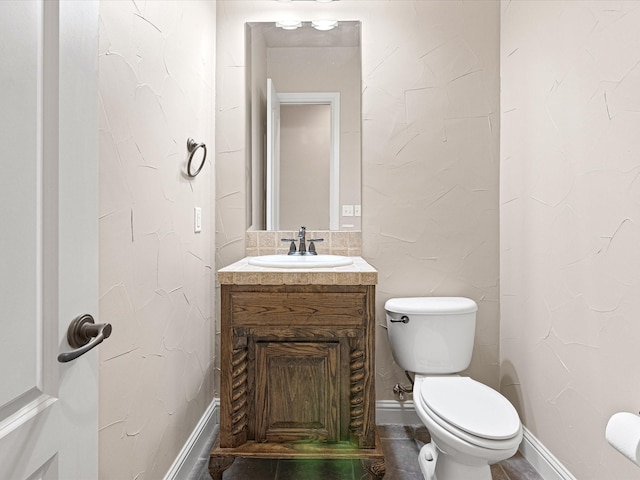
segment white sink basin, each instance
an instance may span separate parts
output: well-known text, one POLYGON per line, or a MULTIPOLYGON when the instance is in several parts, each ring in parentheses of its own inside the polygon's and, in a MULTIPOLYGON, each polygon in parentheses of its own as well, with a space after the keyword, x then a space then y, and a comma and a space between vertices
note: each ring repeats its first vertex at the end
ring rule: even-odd
POLYGON ((303 256, 289 255, 269 255, 249 257, 248 263, 251 265, 272 268, 298 268, 303 269, 326 268, 350 265, 353 263, 352 258, 338 255, 320 255, 307 255, 303 256))

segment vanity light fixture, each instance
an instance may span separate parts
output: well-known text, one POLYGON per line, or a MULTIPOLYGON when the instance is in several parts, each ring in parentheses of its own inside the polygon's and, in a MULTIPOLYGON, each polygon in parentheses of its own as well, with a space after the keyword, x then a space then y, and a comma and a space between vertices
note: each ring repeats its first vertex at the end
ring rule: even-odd
POLYGON ((275 22, 276 27, 283 28, 281 29, 288 30, 294 30, 302 26, 302 22, 301 21, 289 20, 282 20, 284 21, 279 21, 275 22))
POLYGON ((334 28, 338 25, 338 21, 334 20, 313 20, 312 23, 313 28, 318 29, 316 30, 326 31, 330 30, 334 28))

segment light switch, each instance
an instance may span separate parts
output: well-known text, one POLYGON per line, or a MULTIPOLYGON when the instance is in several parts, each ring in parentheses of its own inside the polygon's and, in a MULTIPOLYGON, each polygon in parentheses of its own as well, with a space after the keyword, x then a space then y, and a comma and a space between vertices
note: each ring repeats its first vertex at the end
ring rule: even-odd
POLYGON ((354 206, 352 205, 342 205, 342 216, 345 217, 352 217, 354 214, 354 206))
POLYGON ((202 230, 202 214, 201 207, 195 207, 194 210, 194 232, 199 234, 202 230))
POLYGON ((361 205, 354 205, 354 216, 357 217, 361 217, 361 205))

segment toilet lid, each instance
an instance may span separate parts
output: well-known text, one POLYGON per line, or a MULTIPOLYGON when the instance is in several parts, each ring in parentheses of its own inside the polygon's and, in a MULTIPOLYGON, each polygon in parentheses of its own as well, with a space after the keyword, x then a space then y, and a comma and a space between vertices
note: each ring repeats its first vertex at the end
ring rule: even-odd
POLYGON ((421 399, 428 407, 442 419, 461 430, 477 437, 495 440, 504 440, 514 437, 520 430, 520 420, 516 411, 509 401, 495 390, 468 377, 426 377, 423 382, 420 392, 421 399))
POLYGON ((389 312, 405 314, 436 315, 457 315, 477 312, 478 308, 476 302, 468 298, 460 297, 408 297, 404 298, 394 298, 390 299, 385 302, 385 310, 389 312))

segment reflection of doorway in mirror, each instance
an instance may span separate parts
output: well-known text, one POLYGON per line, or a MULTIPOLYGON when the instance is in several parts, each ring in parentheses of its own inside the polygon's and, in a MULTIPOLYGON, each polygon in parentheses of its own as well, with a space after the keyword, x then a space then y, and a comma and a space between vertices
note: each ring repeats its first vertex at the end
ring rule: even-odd
POLYGON ((315 104, 283 104, 281 106, 280 129, 280 230, 296 230, 302 225, 314 230, 329 230, 330 180, 329 176, 331 151, 331 109, 329 105, 315 104))
MULTIPOLYGON (((328 230, 337 230, 339 222, 340 164, 340 94, 336 92, 298 92, 280 93, 276 92, 274 82, 267 78, 267 133, 266 182, 266 224, 268 230, 280 230, 285 228, 280 220, 281 216, 281 178, 282 172, 288 173, 281 163, 281 143, 283 135, 291 136, 288 132, 281 132, 281 106, 286 105, 324 105, 329 107, 329 125, 323 122, 322 126, 329 128, 322 135, 329 137, 328 186, 328 210, 329 214, 328 225, 328 230)), ((307 208, 303 204, 314 200, 305 196, 296 195, 295 202, 301 211, 304 207, 308 213, 318 208, 326 209, 326 205, 307 208)), ((308 181, 306 170, 300 175, 288 175, 294 181, 308 181)), ((303 123, 298 123, 293 135, 299 135, 302 131, 303 123)), ((298 151, 300 155, 309 155, 308 149, 301 145, 298 151)), ((319 175, 319 167, 328 165, 323 161, 314 165, 319 175)), ((325 221, 318 223, 318 229, 327 229, 325 221)), ((297 122, 307 121, 302 115, 298 115, 297 122)), ((311 223, 303 219, 305 226, 311 223)), ((323 172, 321 176, 323 179, 327 172, 323 172)), ((315 196, 316 201, 321 197, 315 196)))

